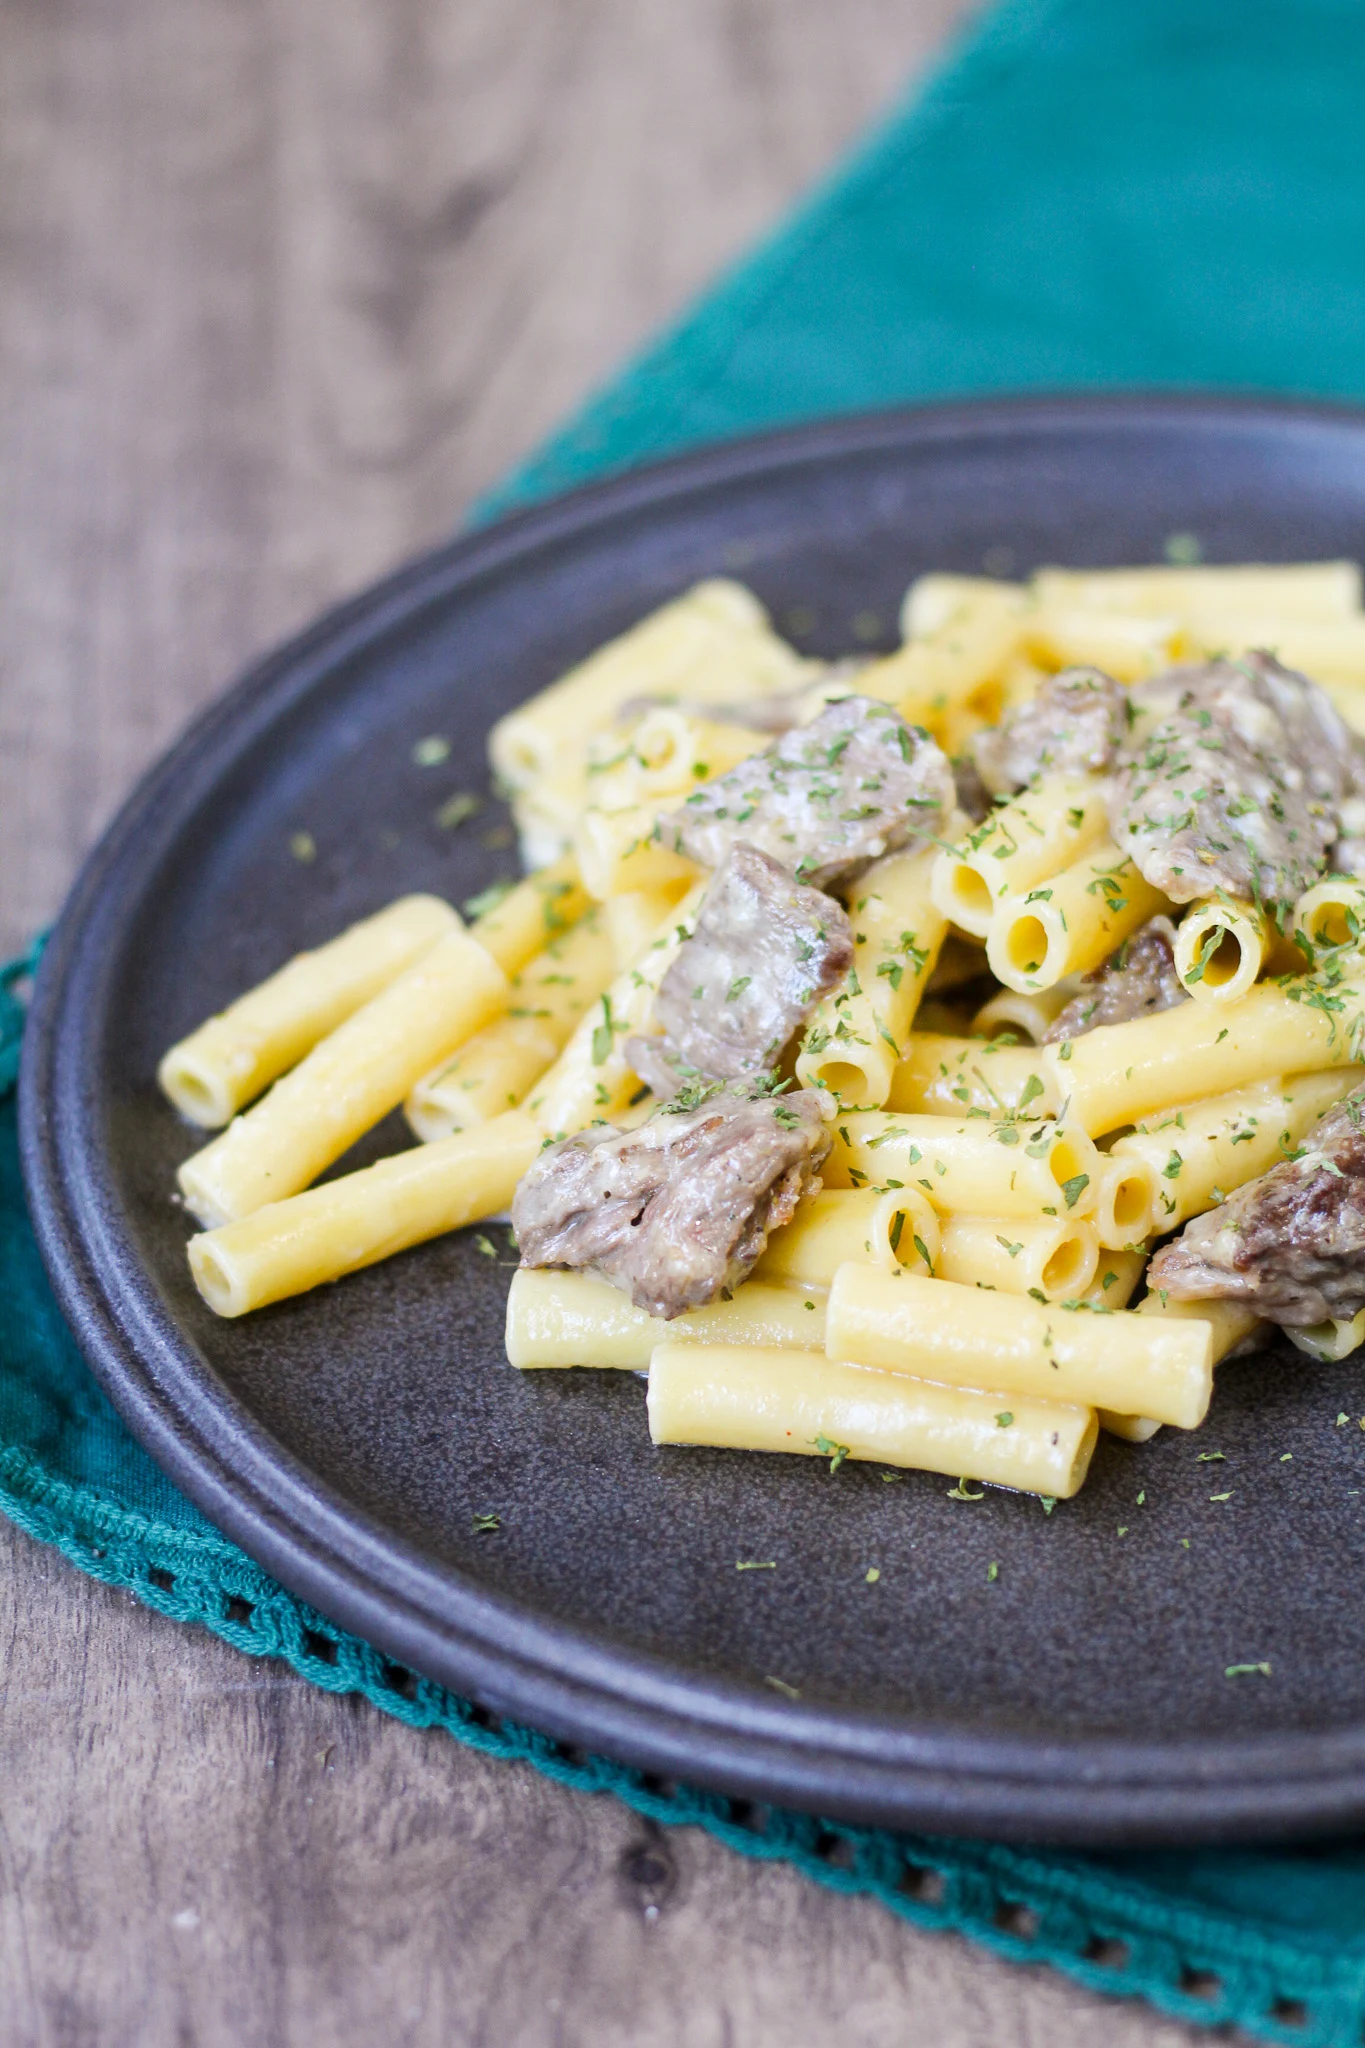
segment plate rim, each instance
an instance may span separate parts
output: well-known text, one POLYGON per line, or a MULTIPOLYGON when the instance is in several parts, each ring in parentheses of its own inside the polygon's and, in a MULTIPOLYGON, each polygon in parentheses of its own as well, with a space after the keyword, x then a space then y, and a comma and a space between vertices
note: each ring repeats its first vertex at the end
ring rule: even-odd
POLYGON ((739 477, 903 445, 1149 423, 1219 426, 1251 422, 1365 434, 1365 409, 1239 394, 1121 392, 995 398, 840 415, 686 450, 458 533, 336 606, 247 667, 142 775, 82 865, 40 964, 20 1063, 19 1124, 22 1170, 39 1246, 55 1293, 90 1368, 134 1435, 208 1518, 293 1593, 392 1658, 498 1713, 655 1774, 686 1779, 743 1799, 814 1810, 831 1817, 947 1833, 1102 1845, 1226 1840, 1328 1829, 1365 1816, 1365 1721, 1331 1731, 1154 1741, 968 1733, 943 1718, 862 1714, 758 1696, 751 1686, 679 1672, 653 1653, 602 1646, 440 1566, 311 1475, 219 1381, 211 1388, 142 1269, 122 1283, 90 1164, 98 1150, 83 1063, 118 943, 101 932, 100 906, 118 902, 127 871, 149 866, 256 732, 311 689, 318 672, 421 608, 600 524, 739 477))

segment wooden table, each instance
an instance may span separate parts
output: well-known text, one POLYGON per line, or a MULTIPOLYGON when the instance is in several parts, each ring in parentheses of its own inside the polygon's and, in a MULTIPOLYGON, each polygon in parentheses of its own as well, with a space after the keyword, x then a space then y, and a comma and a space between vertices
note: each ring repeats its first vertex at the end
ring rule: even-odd
MULTIPOLYGON (((6 951, 56 910, 76 863, 136 774, 251 654, 455 525, 464 506, 821 169, 949 32, 960 0, 257 0, 5 0, 0 7, 0 776, 0 942, 6 951)), ((1065 2041, 1176 2048, 1188 2030, 990 1956, 726 1851, 689 1829, 658 1834, 615 1803, 566 1793, 528 1769, 490 1763, 164 1620, 5 1527, 0 1599, 0 2033, 8 2047, 358 2048, 371 2043, 702 2048, 761 2043, 1010 2048, 1065 2041)))

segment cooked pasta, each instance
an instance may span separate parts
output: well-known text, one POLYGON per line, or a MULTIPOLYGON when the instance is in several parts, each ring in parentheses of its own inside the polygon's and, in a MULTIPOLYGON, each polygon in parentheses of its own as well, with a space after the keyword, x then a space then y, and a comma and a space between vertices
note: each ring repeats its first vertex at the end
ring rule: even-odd
POLYGON ((216 1313, 233 1317, 337 1279, 435 1235, 511 1213, 506 1351, 516 1368, 646 1372, 653 1442, 885 1462, 1066 1499, 1083 1484, 1099 1426, 1133 1445, 1204 1421, 1218 1362, 1278 1326, 1310 1360, 1336 1361, 1365 1346, 1365 1230, 1337 1190, 1365 1173, 1365 821, 1350 730, 1365 731, 1365 611, 1354 563, 1040 571, 1027 584, 935 573, 911 585, 896 653, 834 665, 798 654, 741 584, 717 578, 667 603, 497 723, 489 748, 536 872, 489 897, 469 928, 437 897, 410 896, 296 959, 168 1051, 161 1086, 192 1122, 222 1131, 180 1167, 195 1284, 216 1313), (422 1146, 310 1187, 402 1099, 422 1146), (1150 780, 1168 766, 1179 803, 1166 818, 1150 780))

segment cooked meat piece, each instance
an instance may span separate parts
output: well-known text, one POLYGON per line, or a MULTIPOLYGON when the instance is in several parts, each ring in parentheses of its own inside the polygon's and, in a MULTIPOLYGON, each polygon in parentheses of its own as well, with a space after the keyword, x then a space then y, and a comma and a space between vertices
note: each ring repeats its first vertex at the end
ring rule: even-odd
POLYGON ((761 754, 694 792, 680 808, 661 817, 654 831, 660 843, 705 866, 718 867, 735 841, 747 841, 794 870, 798 878, 824 889, 850 879, 871 861, 919 836, 939 833, 955 799, 948 759, 928 734, 910 726, 886 703, 853 695, 832 704, 806 727, 783 736, 761 754))
POLYGON ((1351 735, 1323 690, 1265 654, 1173 670, 1131 690, 1135 724, 1120 748, 1109 815, 1115 839, 1131 855, 1147 881, 1177 902, 1190 902, 1221 890, 1242 901, 1292 902, 1323 870, 1328 849, 1338 837, 1338 808, 1347 789, 1351 735))
POLYGON ((589 1129, 546 1148, 523 1177, 513 1201, 512 1220, 524 1264, 597 1270, 649 1314, 667 1319, 707 1303, 743 1280, 765 1248, 769 1231, 790 1219, 802 1195, 819 1189, 818 1170, 832 1143, 816 1091, 758 1097, 715 1086, 681 1098, 634 1130, 589 1129))
POLYGON ((1149 1289, 1161 1289, 1178 1299, 1233 1299, 1243 1301, 1260 1315, 1283 1326, 1311 1326, 1330 1319, 1350 1320, 1365 1304, 1365 1093, 1363 1087, 1331 1108, 1308 1135, 1297 1152, 1236 1192, 1220 1207, 1192 1219, 1181 1234, 1155 1256, 1147 1273, 1149 1289))
POLYGON ((1104 772, 1110 767, 1126 729, 1128 693, 1122 685, 1095 668, 1073 668, 1045 679, 1032 699, 1008 714, 999 726, 978 733, 971 744, 976 765, 986 789, 996 795, 1014 793, 1045 772, 1104 772))
POLYGON ((1327 865, 1330 872, 1345 874, 1360 878, 1365 877, 1365 741, 1352 731, 1351 746, 1346 765, 1346 785, 1339 808, 1340 837, 1329 853, 1327 865))
POLYGON ((1123 1022, 1161 1011, 1189 999, 1176 974, 1174 959, 1175 928, 1167 916, 1157 915, 1131 935, 1101 967, 1083 976, 1081 989, 1058 1015, 1045 1033, 1043 1043, 1071 1040, 1099 1026, 1123 1022))
POLYGON ((797 882, 787 868, 743 840, 731 847, 702 900, 693 936, 683 944, 660 984, 653 1013, 664 1037, 627 1039, 624 1051, 635 1072, 666 1100, 685 1079, 738 1080, 768 1073, 814 1003, 840 983, 853 961, 852 929, 845 911, 831 897, 797 882))

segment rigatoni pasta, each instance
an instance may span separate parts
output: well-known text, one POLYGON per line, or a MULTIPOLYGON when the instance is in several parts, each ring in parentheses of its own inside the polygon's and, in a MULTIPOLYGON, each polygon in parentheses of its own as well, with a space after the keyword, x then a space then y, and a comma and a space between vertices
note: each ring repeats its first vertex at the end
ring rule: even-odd
POLYGON ((1365 614, 1354 564, 1041 571, 1029 584, 933 574, 906 594, 903 647, 880 660, 829 665, 796 653, 743 586, 719 578, 685 592, 498 723, 490 749, 538 871, 483 901, 470 930, 437 898, 409 897, 276 974, 166 1055, 161 1081, 191 1118, 211 1127, 276 1085, 180 1169, 186 1205, 210 1226, 190 1241, 191 1273, 209 1306, 229 1317, 335 1279, 425 1238, 512 1211, 523 1259, 509 1287, 506 1354, 520 1370, 595 1367, 646 1374, 653 1441, 882 1462, 1067 1497, 1082 1484, 1100 1426, 1133 1445, 1204 1419, 1216 1363, 1276 1318, 1309 1357, 1335 1360, 1365 1343, 1365 1281, 1294 1321, 1248 1288, 1178 1299, 1193 1259, 1233 1258, 1221 1212, 1289 1168, 1345 1176, 1325 1136, 1365 1082, 1365 830, 1342 712, 1365 728, 1365 614), (422 1146, 320 1185, 308 1185, 404 1095, 422 1146), (1265 648, 1307 663, 1327 689, 1276 671, 1265 648), (1185 811, 1165 818, 1156 778, 1167 764, 1185 811), (1142 750, 1146 812, 1121 794, 1142 750), (1246 688, 1225 726, 1217 693, 1246 688), (1302 731, 1273 707, 1306 705, 1302 731))

